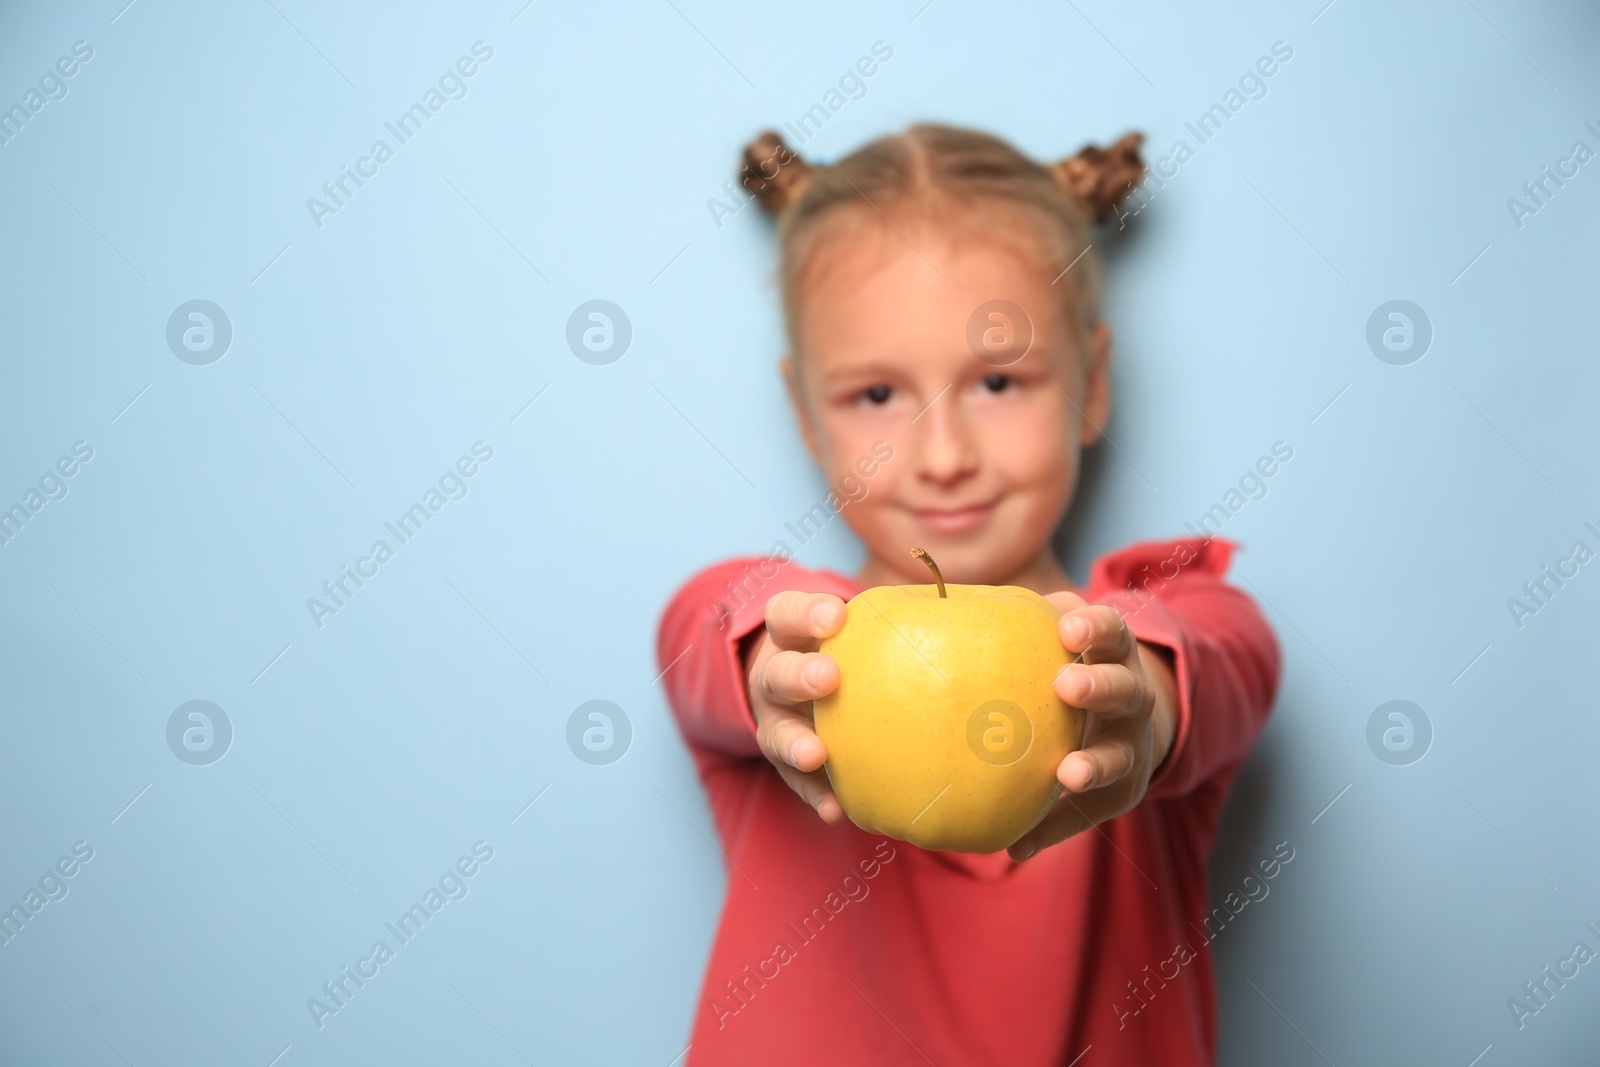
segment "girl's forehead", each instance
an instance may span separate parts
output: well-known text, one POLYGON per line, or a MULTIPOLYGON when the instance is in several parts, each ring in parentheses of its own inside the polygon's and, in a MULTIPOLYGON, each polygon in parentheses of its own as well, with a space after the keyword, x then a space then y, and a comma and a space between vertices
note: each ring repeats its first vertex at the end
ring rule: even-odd
POLYGON ((1046 263, 1027 246, 1026 235, 918 220, 899 225, 884 219, 877 224, 836 231, 829 242, 816 248, 790 308, 796 344, 802 349, 824 348, 831 352, 847 352, 862 347, 877 348, 896 337, 912 341, 944 340, 964 350, 971 318, 999 300, 1022 308, 1030 331, 1044 336, 1064 332, 1070 293, 1051 283, 1046 263))
POLYGON ((878 205, 866 203, 832 211, 832 218, 818 222, 815 233, 798 251, 805 261, 797 281, 803 287, 833 275, 869 276, 917 266, 905 261, 913 259, 948 281, 947 265, 959 267, 962 261, 1005 261, 1004 269, 1032 275, 1042 272, 1048 276, 1054 259, 1036 220, 1026 211, 1002 206, 930 200, 878 205))

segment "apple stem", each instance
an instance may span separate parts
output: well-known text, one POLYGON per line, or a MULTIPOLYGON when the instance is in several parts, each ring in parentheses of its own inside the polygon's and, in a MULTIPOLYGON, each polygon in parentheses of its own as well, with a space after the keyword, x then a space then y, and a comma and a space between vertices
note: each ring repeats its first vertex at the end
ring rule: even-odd
POLYGON ((939 598, 947 598, 946 588, 939 569, 937 565, 929 554, 923 548, 912 548, 911 554, 925 563, 932 572, 937 585, 939 598))

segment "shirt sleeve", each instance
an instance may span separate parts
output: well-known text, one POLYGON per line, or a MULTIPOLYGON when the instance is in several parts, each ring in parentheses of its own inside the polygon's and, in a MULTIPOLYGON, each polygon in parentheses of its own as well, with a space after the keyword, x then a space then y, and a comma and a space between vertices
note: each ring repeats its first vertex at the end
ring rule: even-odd
POLYGON ((1184 796, 1220 773, 1234 771, 1245 761, 1270 712, 1280 679, 1281 655, 1277 640, 1253 599, 1224 580, 1236 543, 1219 538, 1140 543, 1098 559, 1091 569, 1088 600, 1116 607, 1138 640, 1171 650, 1177 687, 1177 720, 1172 746, 1148 786, 1146 799, 1166 799, 1184 796))
POLYGON ((717 753, 735 757, 760 757, 741 654, 742 641, 764 625, 766 601, 785 589, 832 593, 847 600, 857 592, 847 579, 833 572, 812 570, 774 556, 736 558, 706 568, 689 579, 670 600, 657 629, 657 656, 668 703, 684 737, 703 754, 717 753))

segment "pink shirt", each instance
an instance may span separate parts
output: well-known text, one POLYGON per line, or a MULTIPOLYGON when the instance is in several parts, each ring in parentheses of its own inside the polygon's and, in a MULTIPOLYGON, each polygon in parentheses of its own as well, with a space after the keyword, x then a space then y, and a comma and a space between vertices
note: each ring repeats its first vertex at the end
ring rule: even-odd
POLYGON ((659 625, 657 652, 667 696, 705 787, 728 868, 727 896, 698 1000, 688 1064, 1000 1064, 1015 1067, 1115 1064, 1210 1065, 1216 1049, 1215 993, 1209 944, 1207 859, 1232 782, 1268 716, 1278 683, 1281 656, 1274 636, 1252 599, 1223 580, 1235 544, 1223 539, 1139 543, 1096 560, 1080 596, 1118 608, 1139 640, 1171 649, 1178 687, 1178 725, 1172 749, 1135 810, 1016 864, 1003 852, 981 855, 928 851, 844 824, 829 827, 788 787, 758 749, 738 644, 762 624, 766 599, 786 589, 834 593, 847 600, 859 591, 847 577, 772 559, 740 558, 713 565, 691 578, 674 596, 659 625))

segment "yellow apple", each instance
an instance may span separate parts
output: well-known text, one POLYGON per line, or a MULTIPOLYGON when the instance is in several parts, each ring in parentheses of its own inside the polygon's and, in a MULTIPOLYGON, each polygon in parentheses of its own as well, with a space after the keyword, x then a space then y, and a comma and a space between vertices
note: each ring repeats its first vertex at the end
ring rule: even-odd
POLYGON ((988 854, 1006 848, 1039 823, 1063 790, 1054 775, 1064 756, 1081 746, 1085 713, 1060 701, 1052 680, 1073 658, 1058 638, 1059 611, 1039 593, 1016 586, 945 585, 931 559, 919 549, 912 552, 932 568, 937 585, 880 586, 863 591, 848 602, 845 626, 819 647, 839 664, 840 684, 833 693, 814 702, 815 729, 827 749, 826 773, 845 813, 859 827, 934 850, 988 854))

